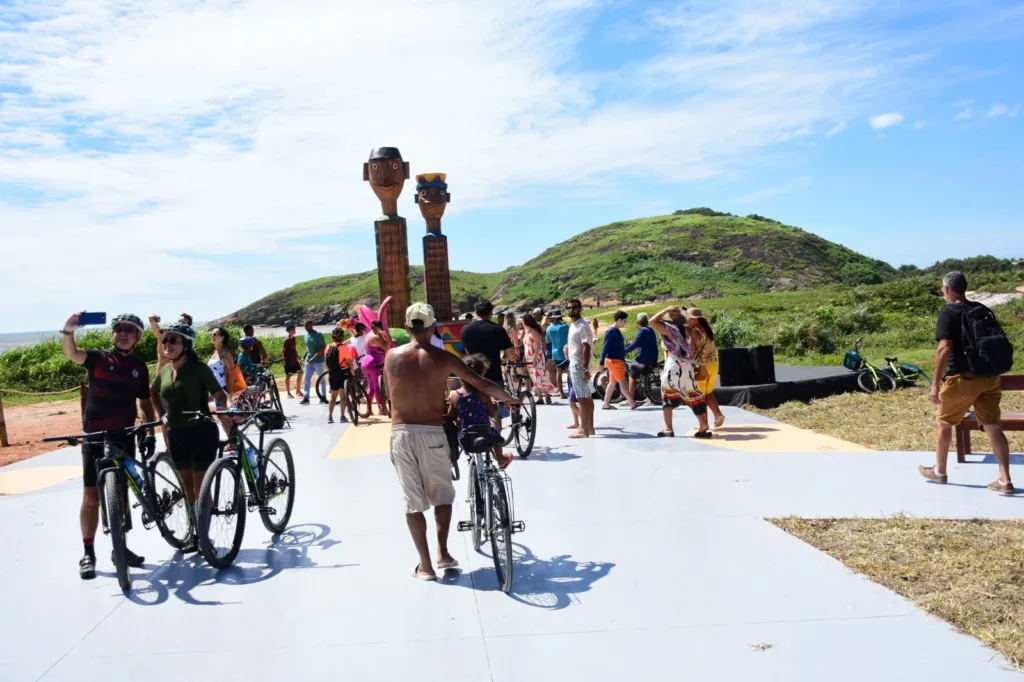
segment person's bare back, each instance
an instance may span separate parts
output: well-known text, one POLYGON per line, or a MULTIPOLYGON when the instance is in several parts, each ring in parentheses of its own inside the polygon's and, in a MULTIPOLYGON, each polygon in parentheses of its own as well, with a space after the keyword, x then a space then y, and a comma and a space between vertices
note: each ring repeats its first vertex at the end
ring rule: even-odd
POLYGON ((392 424, 410 424, 438 426, 442 425, 447 389, 447 380, 450 374, 455 373, 454 364, 462 362, 449 352, 430 345, 420 345, 414 336, 409 343, 392 349, 387 353, 384 370, 387 389, 391 404, 392 424))

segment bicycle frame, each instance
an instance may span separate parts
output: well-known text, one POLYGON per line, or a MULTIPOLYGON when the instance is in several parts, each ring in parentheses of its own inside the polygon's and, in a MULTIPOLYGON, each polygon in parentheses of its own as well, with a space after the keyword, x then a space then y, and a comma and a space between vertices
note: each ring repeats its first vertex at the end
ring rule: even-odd
MULTIPOLYGON (((482 520, 482 538, 489 539, 492 528, 494 524, 490 483, 495 478, 502 478, 505 486, 509 509, 512 533, 525 532, 525 522, 515 520, 515 513, 514 496, 510 477, 494 463, 492 452, 489 450, 483 453, 467 453, 468 457, 475 466, 477 495, 473 497, 473 503, 477 505, 475 516, 479 525, 482 520), (481 517, 479 503, 484 505, 484 513, 481 517)), ((468 483, 471 495, 473 490, 473 480, 468 478, 468 483)))

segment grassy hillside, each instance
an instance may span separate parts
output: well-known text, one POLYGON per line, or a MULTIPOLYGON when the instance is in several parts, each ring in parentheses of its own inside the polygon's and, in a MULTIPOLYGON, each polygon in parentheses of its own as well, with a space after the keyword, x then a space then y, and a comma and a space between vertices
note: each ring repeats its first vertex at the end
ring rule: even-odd
MULTIPOLYGON (((696 295, 707 297, 805 289, 831 284, 859 285, 886 282, 901 276, 893 267, 799 229, 756 215, 741 217, 700 208, 668 215, 614 223, 590 230, 547 250, 521 266, 491 275, 452 271, 453 303, 467 311, 478 298, 489 298, 502 305, 522 308, 577 297, 593 301, 631 303, 684 298, 696 295)), ((258 324, 280 324, 288 319, 312 318, 318 322, 332 322, 360 304, 377 304, 376 271, 306 281, 264 298, 223 319, 229 323, 248 321, 258 324)), ((414 300, 423 298, 423 268, 413 266, 410 281, 414 300)))

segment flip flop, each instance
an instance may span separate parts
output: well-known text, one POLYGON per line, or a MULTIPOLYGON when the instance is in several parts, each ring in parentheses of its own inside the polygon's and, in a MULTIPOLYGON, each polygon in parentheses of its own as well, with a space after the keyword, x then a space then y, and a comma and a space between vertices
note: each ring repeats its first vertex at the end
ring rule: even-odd
POLYGON ((603 405, 602 409, 605 410, 617 410, 617 407, 613 406, 609 406, 605 407, 603 405))
POLYGON ((725 422, 725 418, 724 414, 715 419, 714 426, 716 428, 720 428, 725 422))
POLYGON ((710 431, 698 431, 691 435, 692 437, 700 439, 711 439, 713 436, 710 431))
POLYGON ((658 432, 657 437, 674 437, 674 432, 672 431, 665 430, 658 432))
POLYGON ((459 562, 454 558, 450 560, 440 561, 437 564, 437 568, 443 570, 453 569, 459 567, 459 562))
POLYGON ((411 575, 418 580, 427 581, 436 581, 436 574, 431 573, 427 573, 421 570, 419 563, 413 567, 411 575))

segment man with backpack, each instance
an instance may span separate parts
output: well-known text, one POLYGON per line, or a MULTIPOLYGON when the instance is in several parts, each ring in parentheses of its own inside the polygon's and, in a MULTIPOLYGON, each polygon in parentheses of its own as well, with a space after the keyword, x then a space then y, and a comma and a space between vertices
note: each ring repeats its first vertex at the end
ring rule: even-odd
POLYGON ((989 439, 999 468, 999 478, 987 487, 1003 494, 1015 494, 1009 471, 1009 445, 1000 424, 1001 410, 1000 406, 1001 394, 999 375, 1009 371, 1013 363, 1013 348, 991 310, 982 304, 966 300, 967 281, 962 272, 952 271, 943 278, 942 292, 947 304, 938 317, 935 379, 930 391, 930 399, 937 407, 936 466, 918 466, 921 475, 941 485, 948 482, 946 464, 954 427, 962 421, 971 406, 989 439))
POLYGON ((334 423, 333 414, 335 404, 340 402, 340 422, 347 422, 346 411, 346 382, 353 379, 356 356, 356 352, 353 347, 345 343, 345 331, 339 327, 332 330, 332 343, 327 348, 325 357, 330 394, 328 424, 334 423))

